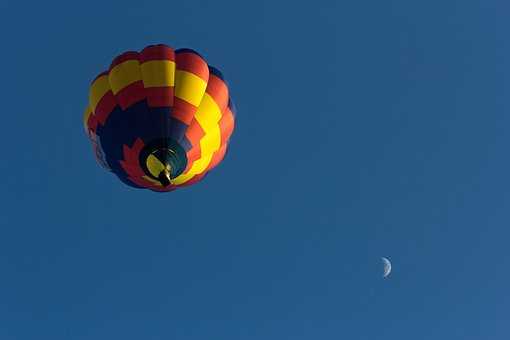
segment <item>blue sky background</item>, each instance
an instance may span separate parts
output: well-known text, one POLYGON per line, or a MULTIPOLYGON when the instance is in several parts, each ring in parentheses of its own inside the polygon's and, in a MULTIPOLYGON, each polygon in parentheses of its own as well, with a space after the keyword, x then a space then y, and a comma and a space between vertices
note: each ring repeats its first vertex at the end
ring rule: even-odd
POLYGON ((0 1, 0 28, 2 39, 2 134, 0 241, 0 340, 72 340, 325 339, 437 339, 509 339, 510 213, 508 82, 510 66, 508 2, 503 0, 285 1, 140 1, 32 2, 0 1), (237 123, 228 157, 204 182, 190 188, 163 195, 129 188, 97 166, 81 124, 89 83, 120 52, 140 49, 154 42, 195 49, 225 74, 238 109, 237 123), (380 256, 390 257, 395 270, 387 281, 381 278, 380 256))

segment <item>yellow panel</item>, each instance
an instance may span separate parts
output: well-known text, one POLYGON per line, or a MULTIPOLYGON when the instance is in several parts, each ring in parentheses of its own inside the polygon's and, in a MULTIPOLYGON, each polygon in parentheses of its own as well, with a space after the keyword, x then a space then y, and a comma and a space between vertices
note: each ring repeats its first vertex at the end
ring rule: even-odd
POLYGON ((110 86, 108 78, 108 75, 103 75, 96 79, 92 84, 90 88, 89 95, 89 105, 93 112, 94 111, 98 103, 109 90, 110 92, 110 86))
POLYGON ((195 115, 195 118, 203 129, 205 133, 201 141, 201 146, 202 154, 212 153, 220 147, 221 137, 219 126, 219 122, 222 115, 219 107, 212 97, 206 93, 195 115), (207 142, 203 143, 204 139, 207 142))
POLYGON ((195 174, 199 174, 203 172, 207 167, 209 165, 212 158, 212 154, 204 154, 206 155, 202 155, 202 157, 195 162, 193 166, 195 174))
POLYGON ((158 177, 161 172, 165 169, 165 166, 158 158, 151 154, 147 157, 146 164, 149 171, 154 177, 158 177))
POLYGON ((116 65, 109 73, 109 80, 113 93, 116 94, 129 85, 137 81, 141 81, 141 74, 138 60, 129 60, 116 65))
POLYGON ((193 163, 188 172, 179 176, 172 181, 173 184, 181 184, 187 182, 195 175, 202 173, 209 165, 212 159, 213 153, 219 149, 221 145, 221 134, 219 126, 219 122, 221 118, 221 112, 217 104, 209 94, 205 93, 205 94, 195 115, 195 118, 202 128, 205 134, 200 141, 201 151, 201 157, 193 163))
POLYGON ((190 180, 194 175, 195 174, 191 171, 193 170, 191 168, 187 173, 179 175, 179 176, 172 180, 171 179, 171 184, 175 185, 179 185, 184 183, 190 180))
POLYGON ((175 76, 175 97, 182 99, 191 104, 195 106, 199 105, 205 92, 207 84, 204 80, 197 76, 189 72, 185 71, 177 70, 175 76))
POLYGON ((87 106, 84 112, 83 117, 83 122, 85 130, 88 134, 88 128, 87 123, 89 118, 92 113, 92 112, 89 106, 87 106))
POLYGON ((202 155, 202 157, 198 160, 194 162, 192 168, 186 173, 182 174, 170 182, 173 184, 177 185, 182 184, 190 180, 194 176, 203 172, 207 167, 210 163, 212 159, 212 155, 202 155), (198 171, 198 169, 202 169, 202 171, 198 171))
POLYGON ((154 61, 149 61, 141 64, 141 69, 144 87, 173 87, 175 80, 175 62, 166 60, 156 60, 154 61))
POLYGON ((202 154, 207 154, 212 153, 216 151, 220 148, 221 144, 221 133, 219 127, 219 125, 216 125, 216 128, 210 131, 200 140, 200 144, 202 152, 202 154))

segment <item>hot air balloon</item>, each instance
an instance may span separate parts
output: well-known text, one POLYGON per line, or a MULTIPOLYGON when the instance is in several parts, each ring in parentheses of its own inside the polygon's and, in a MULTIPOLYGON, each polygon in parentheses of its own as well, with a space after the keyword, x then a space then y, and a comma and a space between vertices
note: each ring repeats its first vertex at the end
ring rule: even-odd
POLYGON ((129 186, 163 192, 171 191, 179 187, 193 184, 203 179, 205 175, 222 161, 226 153, 235 122, 235 109, 229 95, 228 87, 220 71, 210 65, 196 51, 189 49, 175 49, 161 44, 146 47, 140 52, 125 52, 114 59, 108 70, 98 75, 90 86, 88 105, 84 114, 84 126, 99 164, 116 175, 120 180, 129 186))

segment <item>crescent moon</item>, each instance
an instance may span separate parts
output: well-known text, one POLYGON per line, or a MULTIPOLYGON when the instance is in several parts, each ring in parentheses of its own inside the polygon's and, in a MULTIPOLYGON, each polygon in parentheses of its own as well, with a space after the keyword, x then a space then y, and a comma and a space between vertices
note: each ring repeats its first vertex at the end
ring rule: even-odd
POLYGON ((383 276, 384 278, 388 277, 391 272, 392 268, 391 263, 387 258, 383 257, 381 259, 383 263, 383 276))

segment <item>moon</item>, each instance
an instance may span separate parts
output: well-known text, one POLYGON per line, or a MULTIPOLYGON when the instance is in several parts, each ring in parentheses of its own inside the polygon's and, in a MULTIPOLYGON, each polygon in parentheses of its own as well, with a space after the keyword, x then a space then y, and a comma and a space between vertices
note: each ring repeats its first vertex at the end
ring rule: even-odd
POLYGON ((391 263, 387 258, 383 257, 381 259, 383 263, 383 276, 384 278, 388 277, 391 272, 392 268, 391 263))

